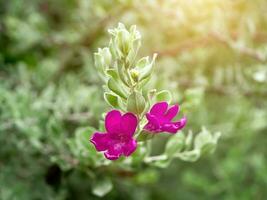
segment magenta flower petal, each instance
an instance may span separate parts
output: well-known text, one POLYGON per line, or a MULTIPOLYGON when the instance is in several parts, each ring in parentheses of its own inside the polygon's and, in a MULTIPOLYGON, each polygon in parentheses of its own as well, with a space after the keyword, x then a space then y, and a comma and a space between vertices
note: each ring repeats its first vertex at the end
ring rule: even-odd
POLYGON ((108 151, 104 153, 105 157, 110 160, 117 160, 120 156, 120 154, 113 154, 108 151))
POLYGON ((107 150, 110 142, 109 141, 110 139, 108 134, 107 133, 103 133, 97 132, 93 134, 93 136, 90 141, 94 144, 96 149, 98 150, 96 151, 103 151, 107 150))
POLYGON ((167 111, 165 115, 165 118, 170 121, 176 116, 179 111, 179 106, 178 105, 174 105, 170 107, 167 111))
POLYGON ((184 128, 187 122, 187 118, 185 117, 184 117, 182 119, 178 121, 173 123, 175 126, 179 127, 179 129, 180 129, 184 128))
POLYGON ((150 111, 150 114, 157 116, 163 116, 167 110, 168 106, 168 103, 166 102, 161 102, 154 104, 150 111))
POLYGON ((114 160, 118 159, 123 153, 123 149, 124 143, 122 143, 118 141, 117 140, 117 144, 116 142, 111 146, 109 148, 104 154, 107 159, 114 160))
POLYGON ((133 136, 136 130, 137 125, 138 121, 136 116, 132 113, 127 113, 123 115, 117 110, 111 110, 106 116, 105 121, 105 125, 107 133, 103 133, 95 132, 90 141, 94 144, 97 151, 103 151, 106 158, 110 160, 114 160, 118 159, 121 155, 127 156, 131 155, 135 151, 138 143, 134 140, 133 136))
POLYGON ((125 156, 129 156, 130 155, 135 151, 137 147, 137 143, 136 140, 132 139, 129 141, 127 141, 129 142, 125 144, 123 148, 123 153, 125 156))
POLYGON ((164 124, 163 126, 162 124, 161 130, 164 132, 172 133, 173 134, 177 132, 178 130, 177 126, 176 126, 173 124, 164 124))
POLYGON ((105 126, 108 133, 116 133, 120 132, 120 128, 121 114, 118 110, 113 110, 111 111, 106 115, 105 120, 105 126))
POLYGON ((138 121, 136 116, 133 114, 131 113, 127 113, 123 115, 121 119, 121 131, 126 135, 129 137, 132 137, 135 132, 137 125, 138 121))
POLYGON ((157 132, 158 129, 159 131, 160 126, 159 122, 155 116, 148 113, 147 112, 146 117, 149 122, 149 123, 146 124, 144 128, 145 129, 152 132, 157 132))
POLYGON ((173 118, 178 114, 179 110, 179 105, 174 105, 169 108, 167 102, 159 102, 161 103, 156 103, 151 109, 149 113, 146 114, 146 119, 147 117, 148 122, 144 127, 144 129, 152 133, 166 132, 174 134, 176 133, 183 128, 186 124, 186 118, 184 117, 180 120, 176 122, 172 122, 173 118))

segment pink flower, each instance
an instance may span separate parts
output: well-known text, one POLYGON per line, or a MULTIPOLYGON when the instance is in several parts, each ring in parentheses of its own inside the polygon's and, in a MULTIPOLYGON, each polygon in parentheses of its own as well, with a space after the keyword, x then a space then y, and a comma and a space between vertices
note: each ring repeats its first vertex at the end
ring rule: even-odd
POLYGON ((168 108, 168 103, 166 102, 160 102, 155 104, 154 104, 149 113, 146 114, 146 119, 147 117, 148 122, 145 126, 144 129, 150 132, 155 133, 164 132, 168 132, 174 134, 178 132, 180 130, 185 126, 187 121, 186 117, 184 117, 178 121, 174 122, 172 122, 173 118, 178 114, 179 110, 179 105, 174 105, 168 108))
POLYGON ((105 119, 105 123, 106 133, 95 132, 90 141, 94 144, 97 151, 103 151, 106 158, 110 160, 114 160, 118 159, 121 155, 127 156, 131 155, 136 149, 137 143, 133 136, 135 132, 137 125, 137 119, 135 115, 131 113, 127 113, 123 115, 117 110, 112 110, 106 115, 105 119))

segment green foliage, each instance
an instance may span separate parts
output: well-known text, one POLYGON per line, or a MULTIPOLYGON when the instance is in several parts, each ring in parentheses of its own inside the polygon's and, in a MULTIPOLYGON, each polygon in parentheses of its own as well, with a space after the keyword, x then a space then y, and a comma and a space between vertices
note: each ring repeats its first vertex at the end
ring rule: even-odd
POLYGON ((97 199, 101 196, 106 195, 101 199, 206 199, 266 199, 267 174, 266 146, 267 116, 266 89, 267 84, 266 65, 267 52, 266 37, 267 21, 265 11, 267 4, 265 0, 185 1, 77 0, 60 1, 44 0, 15 0, 0 2, 0 172, 0 199, 6 200, 15 199, 97 199), (113 163, 103 158, 87 140, 94 130, 103 130, 102 114, 112 106, 127 111, 127 100, 132 91, 128 87, 135 84, 140 82, 136 90, 142 94, 147 104, 149 99, 156 101, 161 99, 182 103, 181 110, 188 119, 188 124, 184 133, 173 136, 159 135, 152 139, 143 133, 138 135, 140 142, 138 149, 130 158, 113 163), (118 22, 125 23, 111 32, 112 42, 108 43, 107 29, 117 26, 118 22), (217 130, 221 132, 221 138, 214 154, 207 154, 205 150, 213 151, 218 138, 217 130), (103 87, 106 93, 103 98, 102 85, 108 82, 108 78, 112 80, 111 88, 103 87), (157 62, 144 56, 158 53, 157 62), (95 54, 100 58, 93 60, 93 54, 99 47, 108 45, 95 54), (135 26, 128 28, 135 23, 142 34, 142 49, 140 37, 135 26), (123 76, 123 64, 128 71, 128 77, 123 76), (113 58, 121 58, 126 54, 125 59, 120 61, 113 58), (150 69, 154 74, 150 78, 150 69), (193 163, 184 161, 197 161, 193 163))
POLYGON ((135 113, 139 115, 142 114, 146 106, 146 103, 144 98, 140 92, 133 91, 129 96, 127 100, 127 110, 131 112, 135 113))

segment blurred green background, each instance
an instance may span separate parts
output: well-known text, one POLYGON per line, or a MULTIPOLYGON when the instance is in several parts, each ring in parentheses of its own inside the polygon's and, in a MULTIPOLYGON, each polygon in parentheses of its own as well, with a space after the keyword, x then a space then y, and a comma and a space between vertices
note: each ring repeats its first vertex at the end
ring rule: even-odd
MULTIPOLYGON (((0 0, 0 200, 79 199, 113 199, 154 200, 195 199, 260 200, 267 198, 267 16, 267 0, 261 0, 180 0, 55 0, 0 0), (107 29, 117 26, 118 22, 122 22, 129 26, 135 23, 142 34, 142 48, 139 56, 151 55, 155 52, 159 53, 152 85, 159 89, 169 89, 175 97, 174 102, 180 102, 188 118, 187 130, 199 131, 201 126, 206 126, 209 130, 222 132, 222 137, 214 154, 205 156, 195 163, 187 163, 176 159, 167 169, 141 168, 131 173, 127 173, 105 168, 92 168, 87 163, 91 154, 77 155, 75 149, 70 147, 78 132, 89 125, 97 128, 101 114, 109 109, 102 97, 102 83, 94 69, 93 54, 98 48, 106 45, 108 41, 107 29), (92 176, 111 177, 114 188, 105 196, 100 198, 91 193, 92 176)), ((105 184, 101 189, 106 190, 105 184)))

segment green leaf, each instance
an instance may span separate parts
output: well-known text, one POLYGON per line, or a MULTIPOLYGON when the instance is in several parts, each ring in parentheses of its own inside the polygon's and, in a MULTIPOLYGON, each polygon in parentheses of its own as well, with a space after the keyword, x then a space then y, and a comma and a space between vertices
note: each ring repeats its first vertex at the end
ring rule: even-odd
POLYGON ((98 70, 101 70, 102 74, 104 72, 105 68, 109 66, 111 64, 112 60, 112 56, 110 52, 109 48, 106 47, 102 49, 100 48, 99 48, 97 53, 94 54, 95 65, 98 70))
POLYGON ((107 85, 109 89, 115 93, 116 94, 125 99, 127 99, 127 95, 126 97, 127 92, 124 90, 122 86, 117 83, 114 79, 110 78, 108 81, 107 85))
POLYGON ((146 103, 144 98, 140 92, 137 92, 135 91, 131 93, 127 100, 127 110, 130 112, 132 112, 136 114, 140 114, 144 111, 146 103))
POLYGON ((157 56, 157 54, 154 54, 151 62, 149 61, 149 57, 145 57, 141 59, 138 61, 135 69, 139 72, 139 77, 138 75, 139 81, 141 81, 147 78, 151 75, 153 68, 154 63, 157 56))
POLYGON ((179 152, 183 149, 185 141, 185 137, 183 133, 179 133, 177 134, 176 134, 172 136, 171 136, 166 145, 165 149, 165 153, 168 157, 172 157, 175 153, 179 152))
POLYGON ((109 76, 115 80, 118 80, 119 79, 117 71, 114 69, 107 69, 106 72, 109 76))
POLYGON ((92 193, 95 195, 99 197, 103 197, 104 196, 112 190, 113 186, 113 185, 110 179, 106 178, 98 180, 93 184, 92 193))
POLYGON ((213 139, 212 136, 209 131, 204 128, 202 128, 202 131, 195 137, 194 146, 196 149, 200 149, 205 145, 208 143, 211 143, 213 139))
POLYGON ((127 78, 125 75, 127 72, 125 70, 123 63, 118 63, 120 64, 116 64, 116 68, 118 72, 118 75, 121 81, 127 86, 131 85, 130 84, 130 80, 128 79, 127 78))
POLYGON ((105 92, 104 94, 104 98, 107 103, 114 108, 119 108, 121 107, 121 103, 118 101, 121 101, 118 96, 108 92, 105 92))
POLYGON ((94 58, 96 69, 97 69, 102 72, 104 71, 104 65, 105 65, 103 57, 101 56, 99 52, 94 54, 94 58))
POLYGON ((198 160, 201 154, 200 150, 199 149, 195 149, 191 151, 187 151, 180 153, 176 154, 176 157, 180 158, 181 160, 190 162, 194 162, 198 160))
POLYGON ((212 134, 212 140, 208 143, 206 143, 206 144, 202 146, 201 151, 203 152, 201 152, 202 154, 211 153, 215 151, 217 145, 218 139, 219 139, 221 134, 220 132, 216 132, 213 136, 212 134))
POLYGON ((156 94, 156 101, 158 102, 163 101, 167 101, 169 104, 172 100, 172 96, 171 93, 167 90, 163 90, 159 92, 156 94))
POLYGON ((188 135, 186 136, 185 143, 185 150, 188 150, 192 148, 193 139, 193 135, 192 131, 189 131, 188 135))
POLYGON ((159 155, 150 157, 146 157, 144 161, 147 163, 152 163, 157 161, 166 160, 169 158, 164 154, 159 155))
POLYGON ((163 154, 159 155, 150 157, 146 157, 145 160, 145 162, 157 167, 164 168, 168 167, 171 162, 172 159, 169 159, 167 155, 163 154))
POLYGON ((103 48, 101 53, 104 60, 106 66, 109 66, 111 64, 112 60, 112 56, 108 47, 104 47, 106 48, 103 48))
POLYGON ((164 160, 159 160, 154 162, 153 165, 160 168, 167 168, 170 164, 172 160, 170 159, 166 159, 164 160))

